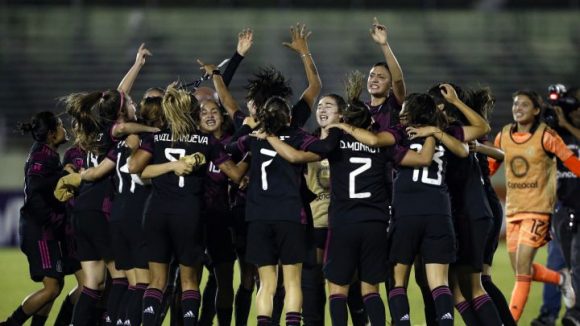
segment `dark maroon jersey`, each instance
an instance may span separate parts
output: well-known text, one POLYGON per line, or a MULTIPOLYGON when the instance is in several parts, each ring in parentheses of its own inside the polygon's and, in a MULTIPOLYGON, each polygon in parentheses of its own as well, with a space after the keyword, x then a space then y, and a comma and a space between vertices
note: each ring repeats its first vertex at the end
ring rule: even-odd
MULTIPOLYGON (((241 153, 251 152, 252 157, 251 164, 251 175, 246 198, 246 221, 263 220, 273 221, 280 220, 305 223, 304 217, 302 213, 303 205, 300 190, 303 178, 304 164, 292 164, 280 157, 267 141, 245 136, 237 140, 234 152, 241 153)), ((289 127, 280 131, 278 137, 294 148, 303 149, 316 139, 299 128, 289 127)))
MULTIPOLYGON (((398 166, 394 184, 393 210, 395 216, 440 215, 451 215, 451 208, 449 194, 446 182, 447 161, 450 154, 446 148, 441 144, 437 144, 435 150, 432 163, 428 166, 422 167, 416 167, 398 166)), ((409 150, 420 151, 424 144, 425 138, 409 140, 408 138, 403 140, 400 144, 396 146, 397 151, 405 151, 409 150)))
POLYGON ((54 237, 56 230, 63 226, 64 219, 64 204, 55 199, 54 194, 55 187, 59 179, 64 175, 62 166, 58 152, 52 149, 43 143, 35 142, 32 146, 28 157, 24 167, 24 204, 21 210, 21 217, 20 221, 21 235, 38 239, 46 239, 54 237))
MULTIPOLYGON (((452 155, 449 157, 448 166, 447 182, 449 190, 452 207, 453 216, 465 216, 471 219, 475 219, 483 217, 489 217, 493 216, 490 208, 484 188, 484 182, 478 160, 474 153, 470 153, 467 158, 462 158, 452 155)), ((455 122, 446 129, 446 132, 461 141, 464 141, 463 127, 459 122, 455 122)))
MULTIPOLYGON (((187 213, 191 206, 192 201, 197 201, 201 199, 203 190, 203 183, 206 177, 206 173, 207 169, 205 165, 195 170, 190 174, 185 176, 178 176, 173 173, 167 173, 152 179, 153 189, 152 195, 150 201, 150 209, 154 211, 158 209, 165 213, 171 213, 182 214, 187 213)), ((170 129, 166 129, 153 135, 153 148, 152 152, 153 156, 150 164, 160 164, 178 160, 183 157, 198 152, 204 154, 208 165, 211 161, 216 167, 228 160, 229 156, 225 152, 222 145, 213 136, 199 133, 194 133, 182 136, 180 139, 173 139, 170 129)))
MULTIPOLYGON (((208 163, 206 173, 206 180, 204 186, 204 208, 207 210, 224 212, 229 210, 228 183, 229 185, 228 178, 212 161, 208 163)), ((231 135, 227 135, 218 140, 223 147, 231 141, 231 135)))
POLYGON ((327 157, 330 164, 331 195, 329 210, 329 227, 334 227, 366 221, 388 221, 388 195, 384 180, 384 175, 387 163, 392 161, 393 154, 390 149, 370 147, 359 142, 353 137, 337 129, 331 129, 328 138, 313 143, 307 149, 327 157))

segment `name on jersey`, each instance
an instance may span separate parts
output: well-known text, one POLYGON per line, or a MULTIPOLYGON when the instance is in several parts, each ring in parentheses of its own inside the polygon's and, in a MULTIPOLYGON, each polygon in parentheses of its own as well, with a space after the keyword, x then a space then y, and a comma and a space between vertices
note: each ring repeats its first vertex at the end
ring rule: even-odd
POLYGON ((575 174, 569 171, 564 172, 558 171, 557 172, 557 179, 576 179, 577 177, 575 174))
POLYGON ((524 182, 520 183, 508 182, 507 184, 509 189, 524 189, 529 188, 531 189, 538 188, 538 183, 536 180, 535 182, 527 183, 524 182))
POLYGON ((380 148, 373 148, 359 142, 350 142, 341 140, 340 143, 340 148, 343 149, 349 149, 353 151, 363 152, 376 153, 380 153, 380 148))
POLYGON ((196 143, 208 145, 209 141, 209 140, 208 136, 199 135, 195 134, 189 135, 185 135, 178 138, 180 139, 174 140, 172 136, 173 135, 166 133, 162 133, 164 134, 156 134, 154 137, 154 141, 157 142, 164 141, 168 142, 172 142, 176 141, 179 142, 196 143))

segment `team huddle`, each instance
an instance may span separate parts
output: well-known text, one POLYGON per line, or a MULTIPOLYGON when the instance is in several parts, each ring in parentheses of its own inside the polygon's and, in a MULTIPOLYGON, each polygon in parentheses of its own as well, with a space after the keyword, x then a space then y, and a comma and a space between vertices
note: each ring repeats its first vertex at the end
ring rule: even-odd
MULTIPOLYGON (((25 200, 20 219, 21 248, 28 260, 31 278, 44 287, 29 296, 2 325, 23 325, 30 317, 33 325, 43 325, 63 287, 65 275, 74 274, 79 285, 65 297, 55 325, 161 325, 167 313, 173 325, 212 325, 215 316, 219 325, 256 325, 279 325, 283 309, 286 325, 324 325, 327 305, 332 325, 354 325, 386 325, 387 319, 378 286, 385 283, 392 325, 412 325, 407 290, 412 267, 423 296, 427 325, 454 325, 456 308, 466 325, 515 325, 524 309, 532 280, 559 285, 568 308, 576 304, 570 274, 551 270, 532 261, 536 250, 549 241, 549 225, 556 201, 556 159, 559 167, 580 176, 580 162, 561 137, 541 120, 542 99, 533 91, 519 90, 513 94, 513 122, 503 128, 492 141, 488 139, 494 99, 488 88, 469 89, 442 81, 423 93, 407 93, 402 70, 388 42, 387 29, 375 18, 370 31, 371 38, 380 48, 385 60, 372 66, 367 77, 359 72, 347 73, 345 94, 321 94, 322 83, 307 43, 310 33, 300 23, 290 28, 291 42, 283 44, 302 60, 308 85, 294 105, 287 102, 293 92, 284 76, 273 67, 260 68, 247 82, 246 114, 228 89, 237 69, 253 44, 253 32, 247 28, 239 34, 236 51, 229 61, 216 66, 198 60, 204 80, 211 80, 213 88, 175 82, 164 88, 149 88, 137 106, 129 94, 150 52, 141 44, 134 64, 115 89, 66 95, 61 101, 70 119, 74 142, 61 159, 57 149, 69 140, 58 114, 41 112, 19 127, 35 139, 25 165, 25 200), (507 246, 516 281, 509 303, 491 280, 491 268, 505 214, 489 179, 505 161, 506 189, 507 246), (302 130, 313 110, 318 127, 312 133, 302 130), (238 259, 240 284, 234 292, 234 264, 238 259), (255 287, 255 320, 248 320, 255 287), (204 269, 209 271, 206 285, 200 284, 204 269), (365 87, 371 100, 361 100, 365 87)), ((566 117, 560 108, 558 117, 580 126, 580 114, 566 117)))

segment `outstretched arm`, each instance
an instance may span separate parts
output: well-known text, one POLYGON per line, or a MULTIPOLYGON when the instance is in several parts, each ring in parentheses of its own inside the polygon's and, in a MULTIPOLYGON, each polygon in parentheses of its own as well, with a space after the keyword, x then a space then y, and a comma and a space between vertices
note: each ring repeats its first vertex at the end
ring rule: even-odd
POLYGON ((193 169, 192 165, 188 163, 183 160, 175 160, 177 161, 166 162, 166 163, 147 165, 149 166, 145 167, 141 174, 141 178, 145 179, 149 179, 154 178, 167 173, 174 172, 176 175, 181 176, 191 173, 193 169))
POLYGON ((417 152, 412 150, 408 150, 399 164, 403 166, 414 167, 418 167, 427 166, 431 164, 435 150, 435 139, 432 137, 428 137, 425 141, 421 149, 417 152))
POLYGON ((116 163, 107 157, 98 164, 100 165, 85 170, 80 173, 82 180, 92 182, 101 179, 115 169, 116 163))
POLYGON ((469 148, 470 152, 480 153, 499 161, 504 161, 504 153, 501 149, 494 146, 490 142, 480 143, 477 140, 469 142, 469 148))
POLYGON ((255 132, 250 135, 260 139, 266 139, 268 142, 279 155, 287 161, 294 164, 312 162, 321 160, 321 157, 317 154, 296 149, 278 138, 277 136, 271 135, 267 135, 263 132, 255 132))
POLYGON ((250 28, 246 28, 241 31, 238 35, 238 40, 236 52, 234 54, 230 59, 223 73, 223 79, 226 86, 230 86, 229 85, 239 65, 244 58, 251 47, 253 43, 253 32, 250 28))
POLYGON ((398 103, 402 104, 406 95, 406 90, 402 70, 388 42, 387 35, 387 30, 385 26, 379 23, 378 19, 375 16, 370 33, 372 38, 375 43, 379 44, 390 72, 392 81, 392 89, 398 103))
POLYGON ((156 127, 153 127, 138 123, 134 122, 121 122, 123 123, 118 123, 113 126, 112 133, 113 137, 117 138, 121 137, 125 135, 142 133, 145 132, 154 133, 160 131, 160 129, 156 127))
POLYGON ((147 56, 152 56, 151 52, 145 47, 145 43, 142 43, 139 48, 136 57, 135 62, 133 65, 124 77, 120 83, 117 89, 127 94, 130 92, 137 77, 142 67, 145 63, 147 56))
MULTIPOLYGON (((291 43, 284 42, 283 45, 298 53, 302 60, 305 69, 308 82, 308 86, 303 93, 301 97, 308 105, 310 109, 315 107, 315 102, 321 90, 322 84, 316 67, 308 46, 308 38, 312 33, 306 29, 306 25, 298 23, 290 28, 291 37, 292 37, 291 43)), ((308 116, 311 114, 308 111, 308 116)))
POLYGON ((354 137, 358 141, 368 146, 375 147, 382 147, 387 146, 394 145, 397 141, 394 135, 387 131, 383 131, 376 133, 370 131, 362 128, 355 127, 351 125, 344 123, 339 123, 335 124, 331 124, 329 128, 335 127, 340 129, 354 137))
POLYGON ((414 127, 408 127, 407 131, 410 136, 410 139, 432 136, 440 142, 450 151, 455 155, 459 157, 466 158, 469 154, 469 150, 467 145, 456 138, 450 135, 436 127, 432 126, 427 126, 418 128, 414 127))

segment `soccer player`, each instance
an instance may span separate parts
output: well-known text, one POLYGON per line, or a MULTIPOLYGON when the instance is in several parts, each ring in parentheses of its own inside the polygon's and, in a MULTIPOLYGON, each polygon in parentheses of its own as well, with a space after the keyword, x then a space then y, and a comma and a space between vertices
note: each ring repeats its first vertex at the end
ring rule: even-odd
POLYGON ((53 195, 54 188, 64 173, 57 150, 59 146, 67 141, 67 136, 61 120, 51 112, 46 111, 35 114, 28 123, 20 123, 18 127, 24 133, 30 133, 34 141, 24 167, 25 183, 24 193, 25 197, 24 204, 21 209, 20 228, 21 250, 27 257, 31 279, 35 282, 42 282, 43 288, 27 296, 23 302, 2 325, 22 325, 32 316, 34 325, 44 325, 53 302, 61 292, 64 281, 62 253, 60 249, 64 224, 64 205, 56 200, 53 195))
MULTIPOLYGON (((555 179, 556 169, 553 157, 556 156, 573 174, 580 175, 580 161, 567 147, 559 135, 540 120, 541 106, 541 99, 535 92, 522 90, 514 92, 512 110, 514 122, 503 127, 501 132, 495 138, 494 145, 504 150, 506 166, 506 187, 507 245, 510 258, 516 277, 516 281, 510 301, 510 310, 517 323, 523 312, 532 280, 560 285, 566 307, 572 307, 575 302, 575 295, 571 283, 569 274, 554 271, 532 261, 536 251, 548 241, 550 216, 553 212, 556 199, 555 179)), ((495 173, 501 162, 490 159, 490 174, 495 173)))
POLYGON ((192 166, 205 164, 205 157, 237 183, 243 174, 223 151, 219 142, 209 135, 196 132, 192 114, 198 103, 193 95, 183 90, 179 90, 170 84, 164 95, 162 106, 167 125, 159 132, 154 135, 152 146, 141 146, 138 151, 147 158, 150 164, 141 171, 141 178, 152 179, 153 190, 145 216, 144 224, 151 281, 143 299, 143 325, 155 325, 160 311, 161 301, 167 281, 168 265, 173 255, 179 261, 182 292, 183 325, 194 325, 197 321, 200 300, 198 271, 204 257, 200 233, 200 212, 203 182, 206 173, 203 169, 192 173, 192 166), (196 162, 186 163, 187 157, 196 162))

